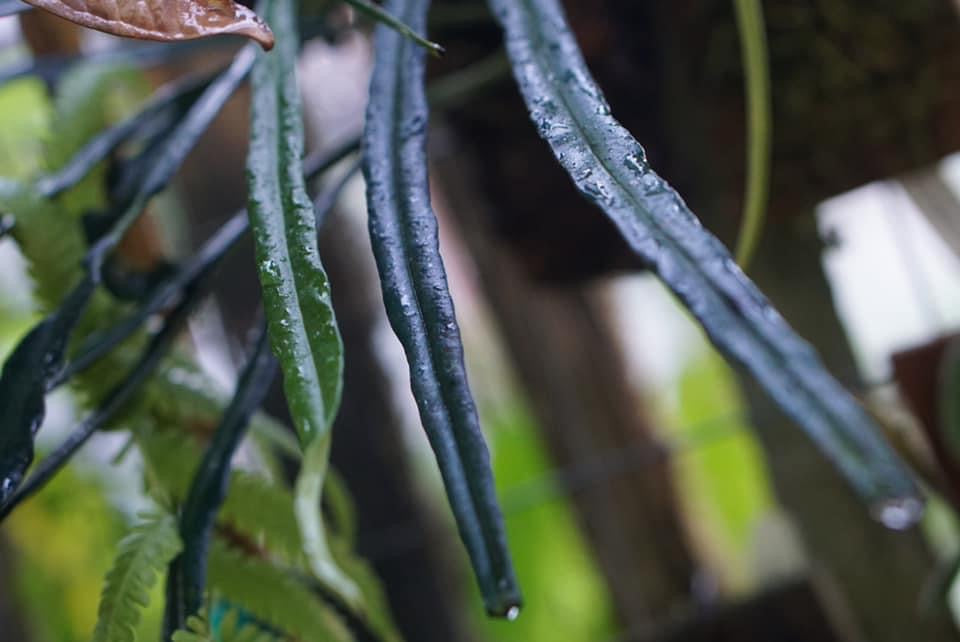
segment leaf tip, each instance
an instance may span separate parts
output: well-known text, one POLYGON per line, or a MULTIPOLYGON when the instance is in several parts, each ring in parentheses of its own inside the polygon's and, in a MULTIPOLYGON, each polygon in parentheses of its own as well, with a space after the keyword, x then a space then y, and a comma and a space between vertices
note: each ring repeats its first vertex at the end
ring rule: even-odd
POLYGON ((902 531, 914 526, 923 516, 925 509, 925 503, 921 497, 912 495, 889 498, 874 504, 871 508, 871 512, 875 519, 891 530, 902 531))

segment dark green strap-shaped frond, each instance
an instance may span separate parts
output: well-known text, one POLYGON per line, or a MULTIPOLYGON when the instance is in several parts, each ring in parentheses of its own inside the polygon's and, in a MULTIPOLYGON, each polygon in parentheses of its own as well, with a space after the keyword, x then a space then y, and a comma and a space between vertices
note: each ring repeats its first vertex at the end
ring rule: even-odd
POLYGON ((45 418, 45 396, 52 380, 58 375, 63 363, 68 339, 85 308, 93 291, 93 283, 85 278, 80 287, 72 293, 60 308, 33 328, 8 357, 0 374, 0 515, 5 513, 34 457, 34 436, 45 418))
POLYGON ((144 105, 137 113, 117 125, 105 129, 79 149, 63 167, 38 181, 37 190, 48 198, 53 198, 77 184, 123 143, 165 120, 179 120, 212 80, 208 74, 179 79, 159 89, 151 100, 144 105))
POLYGON ((251 417, 263 401, 276 374, 276 362, 270 351, 265 326, 261 330, 254 349, 239 379, 232 401, 227 408, 195 474, 181 512, 180 531, 184 547, 183 553, 174 563, 176 572, 171 574, 171 580, 181 584, 176 594, 182 596, 182 602, 168 601, 166 619, 172 630, 182 628, 187 616, 196 614, 201 610, 206 585, 207 553, 217 515, 226 497, 231 473, 231 462, 249 424, 251 417))
POLYGON ((145 385, 168 353, 174 340, 178 336, 195 306, 202 298, 193 293, 177 305, 158 332, 151 339, 129 371, 108 391, 97 407, 84 417, 61 444, 40 463, 23 485, 0 506, 0 520, 4 519, 14 508, 42 488, 96 432, 115 417, 145 385))
MULTIPOLYGON (((192 148, 228 99, 245 79, 253 62, 253 50, 244 48, 227 71, 210 84, 159 150, 134 197, 101 238, 94 243, 85 257, 86 272, 61 306, 35 327, 13 353, 14 362, 8 361, 7 377, 0 376, 0 399, 5 401, 0 419, 0 439, 8 442, 2 450, 3 457, 0 461, 0 508, 11 498, 33 456, 33 436, 43 419, 45 394, 62 369, 66 342, 80 317, 88 307, 96 286, 101 282, 103 264, 132 224, 141 214, 149 199, 165 187, 192 148), (22 377, 19 373, 24 367, 34 374, 28 378, 22 377)), ((131 390, 131 386, 121 386, 124 398, 131 390)), ((96 421, 85 423, 95 429, 96 421)), ((92 418, 105 414, 99 411, 92 418)), ((91 433, 87 432, 80 443, 91 433)))
POLYGON ((254 235, 257 267, 261 284, 272 347, 280 362, 284 380, 284 387, 297 432, 304 446, 327 435, 339 404, 342 384, 342 344, 331 303, 329 283, 319 257, 313 206, 306 190, 302 167, 303 143, 302 115, 296 76, 297 35, 292 0, 273 0, 265 15, 277 35, 277 47, 270 53, 259 52, 253 75, 253 96, 250 152, 248 160, 249 214, 254 235))
POLYGON ((703 228, 679 195, 648 166, 643 148, 613 117, 602 93, 588 71, 558 0, 488 0, 506 35, 506 44, 517 81, 537 129, 582 193, 608 215, 634 250, 687 307, 722 353, 752 374, 787 414, 805 429, 889 526, 904 527, 917 519, 923 506, 911 475, 879 435, 879 430, 861 407, 824 368, 814 350, 798 337, 735 263, 721 243, 703 228))
POLYGON ((440 56, 445 52, 441 45, 428 40, 388 11, 368 0, 344 0, 359 12, 383 24, 428 50, 435 56, 440 56))
MULTIPOLYGON (((376 56, 364 137, 364 168, 367 184, 370 234, 383 289, 384 302, 392 326, 404 348, 410 365, 411 381, 424 426, 438 462, 450 502, 490 613, 500 615, 515 614, 520 602, 493 483, 488 454, 465 373, 462 344, 438 244, 437 222, 430 204, 425 146, 428 111, 424 87, 424 51, 390 28, 380 26, 375 37, 376 56)), ((424 29, 428 0, 397 0, 388 3, 385 8, 416 31, 424 29)))
POLYGON ((328 279, 318 253, 315 211, 306 191, 302 165, 303 145, 303 126, 296 72, 298 38, 295 0, 272 0, 263 14, 277 35, 277 46, 271 53, 259 53, 253 73, 253 95, 250 150, 247 168, 249 195, 248 209, 255 242, 256 259, 272 347, 280 363, 285 394, 304 453, 297 484, 295 508, 311 569, 330 591, 353 611, 362 610, 362 596, 356 585, 337 567, 327 545, 320 513, 320 500, 330 447, 332 423, 340 402, 343 369, 342 342, 334 315, 328 279))

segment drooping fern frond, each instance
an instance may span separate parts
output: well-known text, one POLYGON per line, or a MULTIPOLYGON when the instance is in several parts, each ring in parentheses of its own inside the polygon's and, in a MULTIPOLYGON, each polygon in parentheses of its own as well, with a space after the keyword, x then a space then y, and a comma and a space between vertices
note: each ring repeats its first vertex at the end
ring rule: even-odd
POLYGON ((302 565, 304 561, 302 540, 293 507, 293 494, 287 489, 271 483, 262 476, 244 471, 236 471, 231 477, 231 490, 221 512, 221 520, 248 535, 289 564, 302 565))
POLYGON ((135 638, 135 630, 143 609, 149 604, 149 590, 155 583, 158 576, 180 550, 181 544, 174 517, 166 513, 143 515, 140 521, 118 546, 118 553, 113 566, 106 576, 100 603, 97 623, 92 642, 132 642, 135 638))
POLYGON ((278 638, 252 624, 241 624, 239 614, 235 609, 226 614, 218 627, 218 631, 214 632, 205 614, 198 616, 190 616, 187 620, 187 628, 173 633, 172 642, 277 642, 278 638))
MULTIPOLYGON (((235 471, 231 474, 230 489, 220 514, 219 521, 228 525, 277 556, 287 564, 301 566, 304 560, 302 541, 293 508, 293 495, 289 489, 271 482, 260 474, 244 471, 235 471)), ((200 461, 200 446, 190 435, 179 431, 160 431, 139 436, 138 443, 154 480, 177 501, 182 501, 186 495, 187 485, 200 461)))
MULTIPOLYGON (((460 536, 466 548, 488 612, 493 615, 515 617, 522 602, 511 559, 493 481, 489 455, 466 374, 461 336, 439 246, 439 228, 430 200, 426 151, 427 98, 424 86, 425 66, 424 53, 394 31, 380 26, 375 35, 376 59, 372 75, 364 136, 364 175, 366 180, 370 239, 380 278, 387 317, 404 350, 410 370, 411 387, 429 443, 434 452, 460 536)), ((385 6, 417 31, 425 29, 429 0, 393 0, 385 6)))
POLYGON ((306 586, 294 578, 288 571, 265 560, 248 556, 230 549, 221 542, 215 540, 210 550, 208 575, 210 588, 229 601, 242 607, 260 620, 279 630, 287 632, 306 642, 335 642, 352 640, 351 635, 344 625, 329 607, 306 586))

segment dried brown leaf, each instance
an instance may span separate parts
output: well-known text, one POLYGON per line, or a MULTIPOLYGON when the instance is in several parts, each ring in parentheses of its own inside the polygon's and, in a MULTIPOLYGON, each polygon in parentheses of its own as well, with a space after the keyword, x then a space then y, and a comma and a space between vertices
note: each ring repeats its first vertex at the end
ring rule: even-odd
POLYGON ((24 0, 28 3, 83 26, 116 35, 143 39, 169 41, 187 40, 219 34, 234 34, 246 36, 256 41, 265 49, 273 48, 274 37, 268 26, 251 10, 231 0, 24 0))

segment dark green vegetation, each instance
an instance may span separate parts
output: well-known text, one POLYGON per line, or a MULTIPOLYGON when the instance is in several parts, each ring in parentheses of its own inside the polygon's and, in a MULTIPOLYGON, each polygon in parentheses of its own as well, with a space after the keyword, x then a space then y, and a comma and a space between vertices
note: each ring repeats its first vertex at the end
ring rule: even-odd
MULTIPOLYGON (((308 198, 307 182, 356 150, 355 142, 325 158, 303 158, 303 124, 295 64, 302 34, 296 0, 266 0, 259 10, 277 34, 276 50, 264 54, 247 45, 216 78, 187 79, 167 88, 129 120, 109 128, 95 115, 96 77, 83 101, 59 106, 66 135, 46 174, 31 182, 0 182, 0 210, 14 218, 12 236, 30 262, 47 315, 15 348, 0 377, 0 512, 5 516, 52 477, 94 432, 131 416, 161 512, 144 518, 122 545, 104 588, 97 640, 132 639, 147 590, 167 568, 165 636, 180 641, 212 639, 211 628, 236 641, 291 634, 303 639, 397 638, 371 572, 353 555, 348 516, 320 506, 335 480, 326 474, 346 358, 317 241, 317 227, 335 199, 326 194, 320 209, 308 198), (132 287, 112 271, 116 247, 156 194, 163 191, 210 123, 250 74, 252 106, 248 163, 248 212, 227 222, 195 256, 132 287), (207 276, 248 229, 253 234, 266 323, 231 400, 191 387, 164 365, 193 370, 184 355, 174 354, 174 340, 205 293, 207 276), (69 379, 92 410, 63 443, 23 479, 34 458, 34 436, 44 420, 44 395, 69 379), (247 428, 302 459, 295 485, 230 471, 231 458, 247 428), (273 422, 256 413, 278 366, 297 439, 294 445, 273 422), (271 555, 248 557, 228 546, 243 537, 258 541, 271 555), (200 416, 214 429, 200 440, 189 431, 200 416), (147 330, 146 320, 162 314, 160 329, 147 330), (217 524, 230 526, 222 537, 213 534, 217 524), (208 616, 228 604, 226 618, 208 616), (241 615, 267 626, 244 626, 241 615)), ((830 457, 883 521, 899 529, 917 520, 922 504, 914 483, 866 414, 823 367, 811 348, 798 338, 670 186, 650 168, 641 145, 614 119, 600 90, 591 78, 557 0, 490 1, 504 31, 507 54, 534 125, 582 193, 610 217, 630 246, 689 309, 721 352, 749 373, 830 457)), ((460 335, 440 253, 437 223, 430 204, 426 151, 428 121, 423 44, 401 32, 424 33, 429 0, 394 0, 383 8, 406 28, 377 27, 375 66, 361 154, 368 192, 370 234, 390 321, 407 354, 414 395, 488 613, 513 618, 521 606, 483 435, 466 377, 460 335)), ((17 7, 5 2, 0 15, 17 7)))

